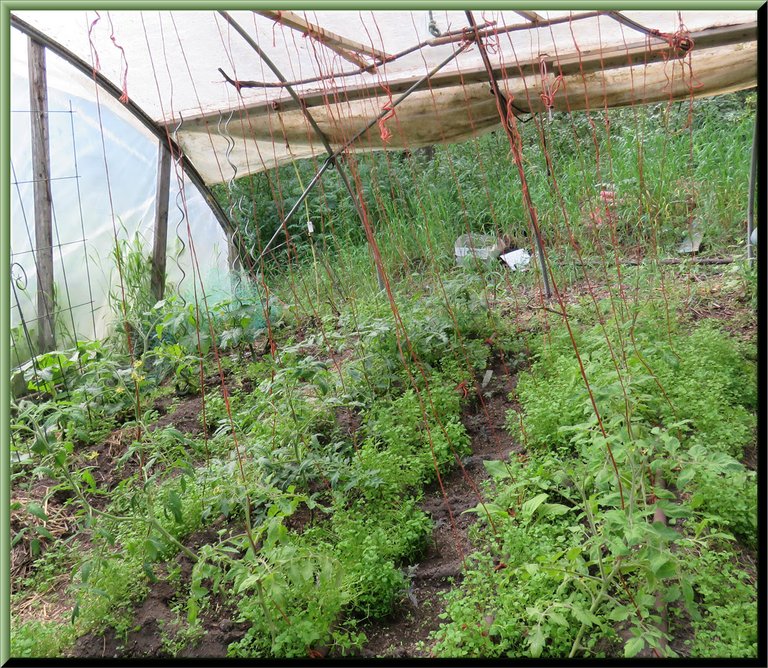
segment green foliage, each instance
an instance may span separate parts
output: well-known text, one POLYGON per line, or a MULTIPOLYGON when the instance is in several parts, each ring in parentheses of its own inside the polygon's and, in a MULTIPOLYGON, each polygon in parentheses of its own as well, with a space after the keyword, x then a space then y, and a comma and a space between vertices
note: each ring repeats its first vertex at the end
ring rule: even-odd
POLYGON ((692 489, 690 505, 709 522, 726 528, 744 541, 745 544, 753 549, 757 547, 757 488, 756 473, 747 469, 738 461, 726 455, 708 450, 702 446, 694 446, 687 452, 692 462, 684 471, 688 480, 682 480, 683 472, 678 479, 678 485, 692 489))
POLYGON ((710 658, 743 658, 756 657, 758 636, 757 607, 753 578, 754 574, 744 569, 744 563, 739 560, 738 553, 728 549, 704 551, 688 562, 687 569, 696 592, 700 599, 701 616, 693 621, 695 636, 693 642, 689 642, 691 656, 710 658))
POLYGON ((548 555, 579 546, 581 532, 572 530, 570 523, 561 521, 554 523, 529 523, 519 526, 506 523, 498 554, 475 553, 469 566, 465 571, 461 588, 455 588, 448 593, 446 610, 442 616, 450 621, 439 629, 434 650, 439 657, 561 657, 567 654, 575 638, 582 618, 592 621, 587 598, 573 582, 567 583, 558 572, 546 569, 548 555))
MULTIPOLYGON (((735 340, 707 323, 685 334, 652 303, 614 315, 615 304, 601 302, 594 311, 577 308, 570 322, 593 397, 587 390, 569 332, 561 325, 533 344, 537 361, 519 379, 517 394, 523 412, 509 414, 508 426, 526 440, 530 459, 486 463, 496 485, 487 502, 471 510, 488 524, 477 539, 480 549, 461 586, 447 596, 446 623, 435 635, 437 652, 444 656, 577 656, 606 652, 609 642, 618 643, 617 624, 629 632, 622 651, 629 658, 647 648, 672 656, 671 649, 662 647, 657 596, 663 595, 663 602, 699 621, 704 616, 696 571, 710 566, 689 560, 735 535, 754 547, 757 516, 755 475, 734 458, 754 435, 755 369, 735 340), (655 483, 659 476, 681 491, 680 495, 655 483), (677 529, 653 519, 658 508, 677 529), (600 423, 594 412, 592 396, 601 415, 600 423)), ((704 656, 714 656, 725 629, 710 630, 725 618, 734 621, 733 652, 740 656, 752 651, 755 591, 746 585, 754 577, 743 576, 740 603, 712 613, 695 645, 704 656)), ((737 571, 721 574, 717 587, 724 591, 737 571)))
POLYGON ((402 563, 408 563, 420 555, 431 531, 431 522, 424 512, 417 509, 413 498, 402 501, 377 502, 375 513, 370 513, 369 503, 361 502, 346 510, 337 507, 332 520, 332 528, 338 540, 335 549, 345 568, 344 584, 353 592, 350 598, 351 610, 364 618, 370 617, 377 618, 386 616, 405 591, 406 585, 404 574, 398 567, 402 563))
MULTIPOLYGON (((611 181, 620 197, 612 212, 620 240, 628 246, 669 248, 680 242, 692 213, 703 227, 707 241, 714 248, 743 244, 743 221, 746 208, 747 173, 754 118, 755 92, 738 93, 677 103, 660 103, 584 113, 556 113, 544 129, 553 175, 548 172, 539 129, 535 123, 519 124, 529 190, 552 247, 552 256, 571 258, 572 252, 561 244, 570 238, 565 221, 583 250, 599 250, 611 241, 606 231, 589 228, 590 212, 603 205, 598 196, 600 182, 611 181), (558 192, 552 190, 552 176, 557 180, 558 192)), ((389 275, 408 277, 428 264, 445 271, 454 264, 452 244, 459 235, 468 232, 508 233, 519 240, 525 236, 527 217, 520 188, 517 168, 509 156, 509 143, 503 132, 492 132, 460 144, 435 146, 431 160, 417 153, 399 157, 393 152, 374 152, 353 157, 353 166, 359 173, 368 216, 375 231, 389 275)), ((328 257, 341 257, 333 271, 345 268, 358 284, 365 275, 365 290, 376 291, 370 260, 362 247, 366 243, 357 214, 338 176, 331 170, 307 200, 303 211, 288 224, 289 242, 283 246, 282 220, 318 168, 314 160, 304 160, 257 175, 252 175, 213 190, 221 204, 231 212, 254 257, 277 230, 280 247, 265 256, 267 273, 281 274, 287 261, 299 268, 313 262, 324 266, 328 257), (306 221, 313 221, 315 232, 310 242, 306 221)))
MULTIPOLYGON (((711 324, 705 324, 686 334, 677 331, 673 322, 671 331, 659 312, 648 309, 636 313, 636 324, 614 328, 598 324, 578 333, 577 345, 598 409, 606 419, 613 415, 624 415, 624 422, 641 419, 655 425, 686 421, 690 424, 692 444, 704 444, 708 450, 741 456, 744 445, 752 439, 755 421, 752 412, 756 404, 756 366, 744 357, 741 345, 711 324), (626 349, 623 357, 619 355, 622 343, 626 349)), ((531 371, 521 376, 517 391, 525 407, 524 422, 525 438, 529 447, 565 447, 571 442, 568 427, 589 417, 594 411, 568 334, 561 328, 550 345, 540 351, 531 371)), ((515 429, 518 422, 517 415, 510 415, 508 428, 515 429)))
POLYGON ((64 650, 75 641, 75 628, 66 623, 44 622, 33 620, 20 623, 15 623, 12 617, 11 630, 10 656, 17 658, 46 658, 51 659, 60 658, 64 650))
MULTIPOLYGON (((577 343, 601 418, 599 425, 568 332, 558 324, 532 342, 502 315, 511 294, 530 297, 538 271, 510 274, 492 266, 456 268, 452 242, 460 233, 504 231, 526 245, 526 215, 506 137, 492 132, 460 146, 438 146, 434 159, 379 153, 351 159, 358 170, 392 293, 379 292, 361 225, 337 175, 331 172, 288 229, 292 241, 267 255, 257 283, 240 276, 231 296, 186 302, 171 288, 166 299, 155 304, 149 289, 146 252, 138 238, 119 243, 113 255, 123 265, 123 288, 112 293, 116 346, 86 343, 38 357, 42 377, 25 379, 51 401, 21 400, 12 406, 16 479, 49 477, 52 493, 67 493, 77 531, 88 531, 88 548, 62 542, 42 552, 47 516, 42 503, 24 503, 28 522, 15 537, 38 541, 29 586, 44 592, 58 573, 69 571, 76 602, 72 624, 15 623, 12 650, 19 656, 57 656, 82 633, 111 627, 124 639, 130 630, 132 609, 168 567, 177 590, 174 608, 183 630, 163 629, 163 647, 176 653, 201 637, 204 616, 216 600, 230 601, 249 630, 228 654, 248 658, 304 657, 322 646, 351 652, 364 641, 358 624, 390 614, 407 592, 407 567, 422 557, 432 526, 419 504, 422 489, 469 451, 469 437, 461 421, 462 406, 498 354, 515 370, 530 344, 535 362, 516 387, 521 411, 509 415, 509 426, 527 446, 528 457, 486 464, 492 478, 474 533, 479 550, 447 600, 444 626, 435 633, 437 654, 461 657, 556 657, 661 651, 656 594, 697 629, 691 650, 695 656, 755 655, 755 593, 725 541, 757 546, 756 475, 738 462, 754 435, 756 365, 747 348, 709 324, 690 329, 677 322, 673 287, 662 300, 567 304, 577 343), (207 437, 195 438, 174 428, 148 429, 157 419, 154 400, 206 390, 199 419, 207 437), (127 475, 110 489, 97 484, 98 453, 82 446, 101 443, 117 426, 132 436, 112 465, 127 475), (195 564, 189 581, 179 576, 178 554, 195 564), (210 543, 192 551, 190 536, 203 529, 210 543), (207 387, 220 367, 227 376, 226 389, 207 387), (655 509, 664 509, 671 526, 652 522, 655 509), (307 218, 316 223, 314 239, 304 237, 307 218), (660 474, 671 489, 654 485, 660 474)), ((663 248, 676 242, 694 207, 713 246, 740 243, 745 148, 751 135, 750 97, 695 102, 695 123, 686 129, 687 109, 665 105, 609 112, 610 138, 603 114, 558 116, 545 128, 563 203, 554 195, 534 124, 523 127, 526 168, 555 271, 569 277, 566 218, 587 253, 606 241, 582 224, 600 202, 593 182, 609 173, 623 199, 613 212, 622 247, 663 248)), ((271 236, 313 172, 309 160, 219 188, 253 253, 271 236)), ((657 290, 657 272, 623 271, 624 288, 657 290)), ((757 274, 746 268, 728 275, 754 297, 757 274)))

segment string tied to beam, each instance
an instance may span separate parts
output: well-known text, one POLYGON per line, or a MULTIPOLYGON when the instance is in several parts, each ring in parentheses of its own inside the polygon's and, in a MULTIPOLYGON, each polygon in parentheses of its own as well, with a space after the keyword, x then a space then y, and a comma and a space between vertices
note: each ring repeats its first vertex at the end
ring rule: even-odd
POLYGON ((115 47, 120 50, 121 54, 122 86, 122 94, 119 99, 120 103, 127 104, 129 101, 127 83, 128 65, 124 48, 117 42, 111 17, 108 12, 108 17, 110 25, 110 39, 115 47))
POLYGON ((93 61, 92 73, 94 77, 100 72, 100 62, 97 50, 93 42, 92 33, 95 26, 101 19, 101 17, 98 11, 95 11, 96 17, 90 24, 88 31, 88 38, 93 61))
POLYGON ((563 84, 563 78, 562 74, 558 75, 550 86, 548 79, 548 74, 546 61, 547 55, 543 53, 540 57, 540 71, 542 91, 539 95, 551 121, 551 113, 554 106, 554 96, 563 84))
MULTIPOLYGON (((272 26, 272 44, 273 48, 276 48, 276 30, 279 23, 282 27, 282 22, 283 18, 282 15, 282 11, 278 10, 275 10, 275 18, 274 22, 272 26)), ((306 37, 306 33, 304 36, 306 37)))
POLYGON ((461 33, 462 37, 459 43, 460 49, 464 49, 469 47, 475 40, 475 36, 474 32, 471 28, 463 27, 461 33))
POLYGON ((687 29, 683 30, 678 30, 673 33, 666 33, 659 31, 658 36, 666 41, 671 49, 676 53, 678 57, 683 57, 693 50, 695 43, 693 39, 690 35, 687 29))
POLYGON ((652 31, 655 34, 666 41, 670 48, 676 53, 679 58, 683 57, 693 50, 695 43, 693 39, 690 35, 690 31, 682 20, 682 15, 678 11, 678 29, 673 33, 668 33, 656 30, 652 31))
POLYGON ((382 84, 382 87, 387 95, 388 99, 386 103, 382 107, 382 111, 388 112, 378 120, 378 125, 382 142, 388 143, 392 136, 391 130, 387 127, 386 122, 395 115, 391 90, 386 84, 382 84))

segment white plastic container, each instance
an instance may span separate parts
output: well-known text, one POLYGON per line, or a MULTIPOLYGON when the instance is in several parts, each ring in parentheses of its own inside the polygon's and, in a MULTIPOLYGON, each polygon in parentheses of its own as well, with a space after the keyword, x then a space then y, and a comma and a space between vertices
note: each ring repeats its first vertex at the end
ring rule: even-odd
POLYGON ((474 258, 479 260, 486 261, 498 258, 503 250, 503 242, 493 235, 475 234, 466 234, 459 236, 455 243, 455 253, 457 264, 462 264, 467 261, 467 258, 474 258))

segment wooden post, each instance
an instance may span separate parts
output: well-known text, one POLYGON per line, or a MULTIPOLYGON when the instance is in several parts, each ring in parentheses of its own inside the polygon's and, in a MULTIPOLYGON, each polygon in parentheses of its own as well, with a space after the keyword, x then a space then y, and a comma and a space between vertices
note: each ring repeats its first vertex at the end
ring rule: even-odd
POLYGON ((752 241, 752 235, 754 227, 754 215, 755 187, 757 167, 758 133, 758 116, 756 116, 753 134, 753 141, 751 157, 751 164, 748 189, 749 187, 747 214, 747 257, 750 264, 754 261, 754 251, 752 241))
POLYGON ((53 252, 52 235, 52 200, 50 182, 50 159, 45 46, 30 38, 28 42, 28 61, 30 105, 32 165, 35 220, 35 249, 37 280, 38 354, 55 349, 53 252))
POLYGON ((151 273, 151 290, 155 299, 159 301, 163 299, 166 279, 167 245, 167 230, 169 203, 171 160, 171 152, 166 144, 159 142, 154 232, 152 264, 151 273))

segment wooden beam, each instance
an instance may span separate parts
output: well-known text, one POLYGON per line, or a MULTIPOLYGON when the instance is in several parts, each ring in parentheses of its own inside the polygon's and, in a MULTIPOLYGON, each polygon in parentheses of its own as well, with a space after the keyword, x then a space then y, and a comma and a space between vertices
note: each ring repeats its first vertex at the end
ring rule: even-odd
POLYGON ((35 222, 35 250, 37 278, 38 354, 55 349, 54 293, 52 222, 52 200, 50 182, 50 157, 45 46, 29 37, 28 42, 28 57, 33 183, 35 222))
MULTIPOLYGON (((644 39, 627 44, 606 49, 595 48, 556 57, 548 56, 545 60, 548 71, 565 76, 591 73, 626 67, 630 64, 641 65, 662 61, 678 55, 665 41, 649 45, 644 39)), ((744 24, 712 28, 690 33, 697 51, 732 44, 757 41, 757 21, 744 24)), ((482 66, 471 69, 437 74, 430 78, 430 89, 434 90, 488 81, 488 73, 482 66)), ((508 61, 502 66, 493 66, 493 72, 499 81, 516 79, 521 76, 539 76, 541 59, 537 57, 526 60, 508 61)), ((244 107, 248 114, 255 116, 299 109, 299 105, 287 94, 266 103, 260 102, 244 107)), ((340 94, 345 102, 380 96, 384 94, 379 83, 367 83, 339 89, 340 94)), ((307 107, 325 106, 334 93, 327 90, 300 96, 302 104, 307 107)), ((389 82, 388 91, 394 95, 405 91, 420 78, 415 76, 389 82)), ((214 113, 185 116, 185 122, 214 118, 214 113)), ((482 37, 486 31, 480 31, 482 37)))
POLYGON ((151 290, 154 297, 157 301, 163 300, 166 280, 167 250, 167 230, 169 203, 171 160, 171 152, 166 144, 159 142, 156 194, 155 215, 151 277, 151 290))
POLYGON ((347 38, 327 30, 315 24, 310 23, 294 12, 282 11, 254 10, 255 13, 300 32, 305 35, 309 35, 347 60, 363 68, 368 68, 371 64, 362 59, 359 54, 363 54, 381 62, 387 61, 391 58, 387 53, 347 38))
POLYGON ((513 12, 533 23, 538 23, 543 20, 544 20, 542 16, 533 11, 516 10, 513 12))

